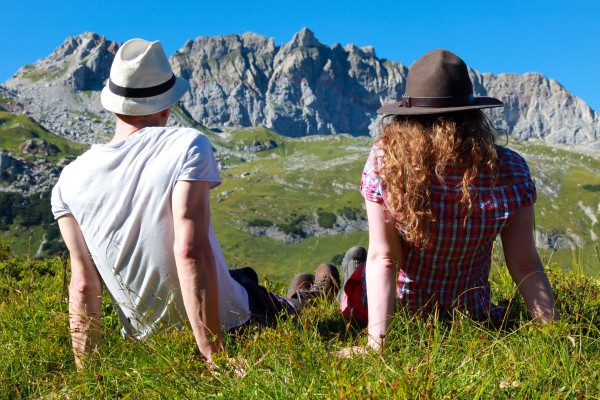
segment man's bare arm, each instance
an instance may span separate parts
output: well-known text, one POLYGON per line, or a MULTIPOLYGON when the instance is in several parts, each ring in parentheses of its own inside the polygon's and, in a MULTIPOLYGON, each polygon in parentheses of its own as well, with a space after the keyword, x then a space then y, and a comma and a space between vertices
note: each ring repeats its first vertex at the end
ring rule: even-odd
POLYGON ((71 214, 58 218, 58 223, 64 241, 70 253, 71 269, 71 277, 69 293, 69 318, 73 349, 77 368, 82 369, 85 365, 85 359, 99 344, 101 336, 101 307, 102 285, 100 276, 91 258, 82 233, 78 224, 71 214))
POLYGON ((222 350, 222 335, 219 319, 218 291, 217 272, 209 237, 210 214, 209 191, 209 183, 204 181, 178 181, 175 185, 172 198, 175 238, 175 258, 185 307, 197 344, 202 355, 210 362, 212 353, 222 350))

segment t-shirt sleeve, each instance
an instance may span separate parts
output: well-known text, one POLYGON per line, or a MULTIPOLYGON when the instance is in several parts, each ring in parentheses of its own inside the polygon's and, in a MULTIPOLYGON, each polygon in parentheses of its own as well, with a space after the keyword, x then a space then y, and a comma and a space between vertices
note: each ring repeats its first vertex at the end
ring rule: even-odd
POLYGON ((55 219, 57 219, 63 216, 71 213, 71 212, 63 199, 62 191, 61 186, 61 180, 59 180, 52 190, 51 199, 51 210, 55 219))
POLYGON ((176 180, 193 181, 208 181, 211 189, 217 186, 222 182, 220 176, 218 168, 212 149, 210 142, 206 136, 199 134, 191 143, 187 151, 179 174, 176 180))
POLYGON ((364 168, 362 174, 360 189, 362 195, 366 200, 380 204, 384 203, 384 193, 381 179, 377 172, 380 166, 380 156, 381 150, 375 145, 371 150, 364 168))

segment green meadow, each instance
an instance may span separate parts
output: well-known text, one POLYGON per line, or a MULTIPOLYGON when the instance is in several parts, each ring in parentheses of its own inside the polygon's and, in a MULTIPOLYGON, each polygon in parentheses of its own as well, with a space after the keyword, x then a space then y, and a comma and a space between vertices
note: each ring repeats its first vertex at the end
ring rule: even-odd
MULTIPOLYGON (((299 271, 310 271, 322 262, 339 263, 342 254, 351 246, 368 244, 364 202, 358 190, 363 166, 374 139, 341 135, 288 138, 263 128, 258 128, 220 134, 202 128, 213 144, 221 170, 223 183, 212 191, 212 213, 214 225, 230 267, 253 266, 261 275, 285 281, 299 271)), ((600 271, 597 246, 600 229, 597 219, 600 214, 600 156, 575 152, 566 146, 552 146, 536 141, 525 142, 501 136, 497 142, 519 151, 528 162, 538 190, 536 209, 536 227, 541 255, 546 262, 555 263, 564 270, 574 269, 596 277, 600 271), (543 244, 553 239, 556 247, 543 244)), ((14 255, 35 258, 44 239, 48 242, 42 247, 44 256, 53 255, 60 246, 57 228, 52 223, 48 206, 40 223, 20 223, 33 206, 42 206, 38 200, 21 203, 2 194, 3 208, 13 207, 14 217, 7 223, 1 218, 0 242, 8 243, 14 255)), ((0 138, 3 148, 25 158, 34 156, 20 153, 19 143, 38 137, 52 145, 57 152, 47 161, 51 162, 79 154, 85 148, 47 132, 32 120, 2 112, 0 116, 0 138)), ((182 118, 186 115, 176 109, 182 118)))
MULTIPOLYGON (((322 225, 322 214, 365 219, 364 202, 358 190, 363 167, 374 139, 370 138, 356 138, 345 135, 296 139, 285 138, 264 129, 254 129, 234 133, 227 137, 228 148, 235 150, 257 143, 275 142, 278 147, 254 154, 241 162, 236 158, 222 174, 223 183, 212 192, 212 209, 215 227, 230 264, 237 266, 251 265, 262 273, 277 278, 288 278, 298 271, 311 270, 321 262, 336 262, 350 246, 369 244, 365 230, 334 234, 330 230, 301 239, 296 243, 289 243, 269 237, 249 233, 255 224, 277 227, 279 231, 289 231, 304 224, 322 225)), ((539 250, 543 258, 548 264, 553 262, 565 270, 574 269, 595 276, 600 272, 597 244, 600 228, 595 219, 600 213, 600 157, 580 154, 568 149, 553 148, 541 143, 512 140, 501 137, 498 142, 520 152, 528 162, 538 190, 536 209, 536 229, 546 235, 563 239, 561 248, 539 250)))
MULTIPOLYGON (((550 236, 568 238, 570 245, 558 250, 540 250, 548 270, 562 320, 549 326, 540 326, 528 320, 521 298, 503 263, 499 243, 495 252, 491 282, 495 301, 509 308, 510 322, 503 330, 490 329, 457 314, 451 322, 434 315, 420 320, 398 312, 385 351, 346 358, 337 356, 342 349, 366 344, 366 333, 343 320, 334 301, 318 300, 306 306, 300 317, 284 320, 275 328, 251 328, 237 336, 226 335, 226 352, 217 359, 217 369, 208 370, 201 360, 189 329, 172 330, 142 342, 121 337, 118 319, 107 295, 103 304, 104 339, 87 370, 76 372, 71 353, 66 295, 70 272, 65 256, 34 257, 44 236, 56 227, 50 222, 26 224, 20 209, 0 237, 0 289, 0 399, 88 399, 291 398, 506 399, 564 399, 599 398, 600 344, 600 258, 596 238, 600 231, 595 220, 600 202, 600 162, 598 158, 537 143, 510 140, 507 145, 522 153, 528 161, 537 186, 536 229, 550 236)), ((365 223, 364 205, 358 189, 362 168, 374 139, 341 135, 290 139, 261 128, 223 134, 208 132, 222 167, 223 183, 211 192, 213 223, 230 267, 253 266, 266 286, 282 295, 290 278, 298 271, 312 271, 322 261, 339 265, 343 253, 353 245, 368 245, 365 223)), ((72 149, 50 135, 60 154, 76 154, 81 149, 72 149)), ((4 128, 16 128, 29 122, 6 118, 4 128)), ((17 153, 17 142, 3 143, 17 153)), ((35 131, 39 138, 47 133, 35 131)))
POLYGON ((0 149, 14 153, 28 160, 35 160, 35 155, 24 153, 20 147, 21 144, 29 140, 36 139, 46 142, 51 154, 46 157, 47 161, 54 162, 68 156, 81 153, 85 148, 85 146, 71 141, 51 133, 42 127, 29 117, 24 115, 17 116, 8 112, 2 111, 0 106, 0 149))

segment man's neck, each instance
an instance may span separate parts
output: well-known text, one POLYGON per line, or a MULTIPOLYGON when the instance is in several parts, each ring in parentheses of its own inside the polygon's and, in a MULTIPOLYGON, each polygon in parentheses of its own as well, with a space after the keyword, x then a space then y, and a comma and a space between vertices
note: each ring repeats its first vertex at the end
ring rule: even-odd
POLYGON ((157 113, 143 118, 135 119, 137 118, 127 119, 127 117, 116 116, 116 124, 115 133, 110 143, 116 143, 126 139, 140 130, 147 127, 156 126, 165 126, 166 122, 166 119, 162 118, 157 113))
POLYGON ((117 121, 117 126, 115 130, 115 133, 113 137, 110 142, 110 143, 114 143, 119 142, 134 134, 139 131, 143 127, 137 127, 129 125, 119 127, 119 123, 117 121))

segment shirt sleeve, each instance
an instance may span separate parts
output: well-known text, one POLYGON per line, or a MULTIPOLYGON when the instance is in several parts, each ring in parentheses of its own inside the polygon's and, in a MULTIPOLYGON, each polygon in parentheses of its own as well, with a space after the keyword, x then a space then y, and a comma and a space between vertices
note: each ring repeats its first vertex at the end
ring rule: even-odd
POLYGON ((537 197, 536 185, 532 179, 528 164, 524 158, 517 152, 499 145, 500 156, 503 164, 504 175, 509 178, 512 183, 518 186, 517 192, 520 197, 519 207, 525 207, 533 205, 536 201, 537 197))
POLYGON ((55 219, 57 219, 67 214, 71 214, 70 210, 63 199, 61 187, 61 180, 59 180, 52 190, 51 199, 51 210, 55 219))
POLYGON ((537 197, 537 193, 535 184, 531 176, 530 170, 526 160, 519 154, 513 151, 513 155, 516 160, 515 163, 518 166, 514 174, 517 178, 521 180, 522 190, 522 198, 521 207, 525 207, 533 205, 536 201, 537 197))
POLYGON ((530 176, 525 182, 525 190, 521 207, 525 207, 533 205, 536 201, 537 197, 537 193, 535 184, 533 180, 532 180, 530 176))
POLYGON ((198 136, 193 140, 188 149, 181 168, 176 180, 191 181, 208 181, 211 189, 217 186, 222 182, 220 176, 218 168, 212 149, 211 145, 207 137, 199 133, 198 136))
POLYGON ((375 144, 370 153, 362 173, 360 189, 362 195, 366 200, 377 203, 382 204, 384 203, 384 193, 381 179, 377 172, 381 165, 380 158, 381 151, 375 144))

